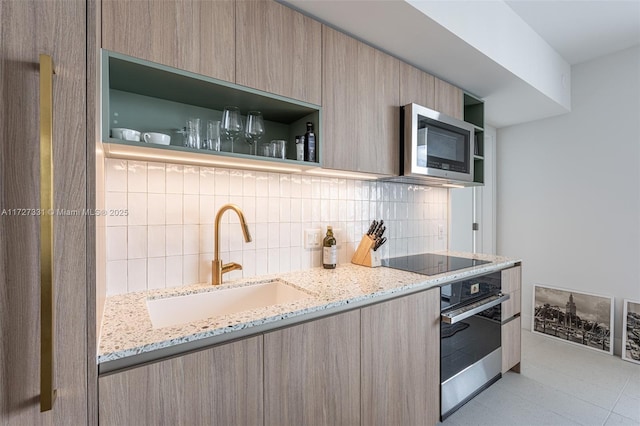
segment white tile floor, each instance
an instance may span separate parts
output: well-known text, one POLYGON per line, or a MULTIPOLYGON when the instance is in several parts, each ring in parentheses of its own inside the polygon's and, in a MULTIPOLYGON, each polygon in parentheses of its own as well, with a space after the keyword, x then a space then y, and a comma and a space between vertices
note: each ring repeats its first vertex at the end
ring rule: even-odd
POLYGON ((522 337, 522 374, 509 372, 493 385, 480 394, 443 422, 441 426, 499 425, 512 426, 563 425, 640 425, 640 365, 627 362, 616 356, 611 356, 562 342, 523 330, 522 337))

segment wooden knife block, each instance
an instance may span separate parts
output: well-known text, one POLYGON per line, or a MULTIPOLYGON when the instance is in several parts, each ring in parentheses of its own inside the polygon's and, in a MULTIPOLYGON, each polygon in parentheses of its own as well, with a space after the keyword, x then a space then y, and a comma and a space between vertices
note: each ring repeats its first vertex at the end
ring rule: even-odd
POLYGON ((375 267, 380 266, 380 258, 378 253, 373 250, 375 240, 368 235, 364 235, 361 241, 352 258, 351 262, 354 264, 371 267, 375 267))

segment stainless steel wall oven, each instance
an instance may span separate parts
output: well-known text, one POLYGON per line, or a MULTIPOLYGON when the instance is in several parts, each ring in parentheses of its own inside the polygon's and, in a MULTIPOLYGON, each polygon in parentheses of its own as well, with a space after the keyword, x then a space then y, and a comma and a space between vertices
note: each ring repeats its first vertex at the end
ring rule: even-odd
POLYGON ((501 349, 501 303, 510 297, 501 293, 501 272, 491 274, 452 283, 441 287, 441 419, 446 418, 476 395, 501 377, 502 354, 501 349))

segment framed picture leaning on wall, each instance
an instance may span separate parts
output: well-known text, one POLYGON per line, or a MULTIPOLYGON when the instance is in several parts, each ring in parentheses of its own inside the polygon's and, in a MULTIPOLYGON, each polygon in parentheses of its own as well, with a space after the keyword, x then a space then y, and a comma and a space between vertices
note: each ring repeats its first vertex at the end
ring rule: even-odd
POLYGON ((608 353, 613 355, 613 347, 612 343, 613 329, 614 301, 613 297, 591 294, 568 289, 550 287, 534 284, 532 331, 559 339, 573 344, 608 353))
POLYGON ((626 299, 624 301, 624 311, 622 337, 622 358, 629 361, 640 364, 640 302, 626 299))

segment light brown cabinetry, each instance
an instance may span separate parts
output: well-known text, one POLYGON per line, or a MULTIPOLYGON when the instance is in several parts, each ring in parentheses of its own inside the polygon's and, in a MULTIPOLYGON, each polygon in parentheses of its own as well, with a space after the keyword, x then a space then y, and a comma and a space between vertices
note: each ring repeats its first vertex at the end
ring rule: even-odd
POLYGON ((462 120, 464 119, 463 94, 461 89, 435 77, 435 110, 455 118, 462 120))
POLYGON ((393 175, 397 175, 399 167, 398 150, 399 120, 399 71, 400 61, 382 52, 324 25, 323 30, 322 82, 323 130, 323 167, 334 169, 393 175))
POLYGON ((440 320, 440 292, 438 288, 367 307, 362 310, 362 424, 371 425, 434 425, 439 421, 439 367, 440 361, 439 342, 440 320))
POLYGON ((74 211, 95 207, 87 204, 87 181, 94 172, 88 166, 86 157, 94 155, 95 148, 87 135, 87 90, 87 17, 90 13, 87 2, 80 0, 56 0, 52 1, 1 1, 0 8, 0 121, 0 209, 5 211, 0 218, 0 348, 0 425, 91 424, 91 393, 95 394, 88 359, 95 358, 95 347, 87 337, 96 325, 87 290, 93 285, 92 272, 87 265, 94 262, 94 253, 88 240, 91 230, 86 216, 54 216, 53 221, 53 322, 53 362, 43 363, 52 369, 53 383, 58 391, 51 411, 40 412, 41 345, 40 268, 40 229, 40 217, 34 213, 40 206, 40 114, 46 114, 40 107, 39 54, 51 55, 56 73, 52 78, 53 100, 51 106, 53 117, 52 142, 53 208, 74 211))
POLYGON ((400 105, 403 106, 410 103, 414 103, 428 108, 435 109, 435 77, 421 70, 403 62, 400 62, 400 105))
POLYGON ((504 373, 509 370, 520 371, 521 348, 521 266, 514 266, 514 267, 506 269, 501 272, 502 290, 503 294, 507 294, 511 297, 502 304, 502 319, 503 323, 502 330, 502 372, 504 373))
POLYGON ((101 425, 155 425, 159 424, 188 425, 204 424, 225 426, 233 424, 252 425, 262 424, 263 414, 263 391, 262 336, 257 336, 140 367, 100 377, 99 382, 99 420, 101 425))
POLYGON ((102 48, 231 82, 235 81, 235 2, 231 0, 203 1, 192 0, 103 0, 102 5, 102 48))
POLYGON ((360 425, 360 311, 356 310, 272 332, 264 334, 264 399, 264 425, 270 426, 303 425, 360 425))
POLYGON ((319 105, 321 104, 321 84, 322 24, 272 0, 236 1, 236 83, 277 94, 319 105))

